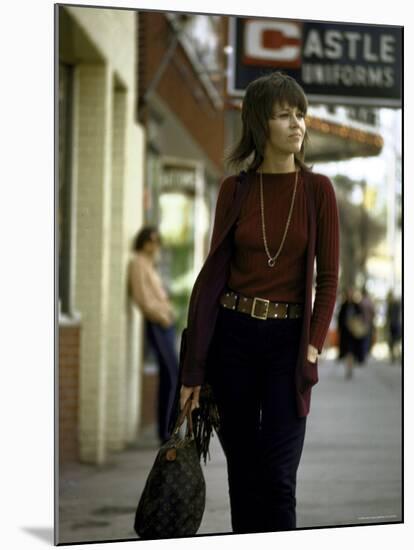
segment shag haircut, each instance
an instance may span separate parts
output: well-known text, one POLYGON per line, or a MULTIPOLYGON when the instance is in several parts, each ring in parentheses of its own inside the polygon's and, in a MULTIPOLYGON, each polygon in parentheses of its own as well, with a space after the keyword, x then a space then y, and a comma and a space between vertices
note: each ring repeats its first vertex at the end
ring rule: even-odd
MULTIPOLYGON (((264 158, 265 145, 269 137, 269 121, 272 117, 275 103, 283 106, 286 104, 293 108, 298 108, 306 117, 308 102, 304 91, 294 78, 279 71, 275 71, 260 77, 250 82, 245 91, 242 106, 242 134, 238 143, 230 149, 224 160, 230 169, 254 171, 260 166, 264 158), (251 161, 246 164, 246 160, 253 154, 251 161)), ((306 130, 300 152, 294 155, 296 163, 306 171, 310 171, 311 167, 307 166, 304 161, 306 144, 310 141, 306 130)))

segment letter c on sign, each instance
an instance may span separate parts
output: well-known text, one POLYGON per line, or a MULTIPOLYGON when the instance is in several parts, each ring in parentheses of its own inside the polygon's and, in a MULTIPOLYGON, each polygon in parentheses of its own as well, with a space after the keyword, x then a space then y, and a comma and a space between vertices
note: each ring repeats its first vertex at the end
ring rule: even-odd
POLYGON ((242 59, 242 63, 250 65, 262 65, 278 67, 297 68, 301 67, 301 55, 302 27, 301 23, 291 22, 260 20, 247 20, 244 24, 244 49, 242 59))

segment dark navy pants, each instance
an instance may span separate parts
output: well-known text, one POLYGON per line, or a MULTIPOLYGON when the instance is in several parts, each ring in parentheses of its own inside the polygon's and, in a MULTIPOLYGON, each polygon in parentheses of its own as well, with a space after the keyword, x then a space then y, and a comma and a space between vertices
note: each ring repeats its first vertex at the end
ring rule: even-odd
POLYGON ((175 325, 165 328, 158 324, 150 321, 147 318, 145 322, 147 339, 153 351, 158 364, 159 370, 158 402, 157 407, 157 427, 159 439, 163 442, 168 439, 171 435, 168 430, 168 425, 178 381, 178 355, 176 351, 176 334, 175 325))
POLYGON ((221 420, 220 441, 226 457, 232 528, 235 533, 266 532, 296 529, 296 475, 304 443, 306 418, 297 417, 295 399, 294 372, 298 351, 302 319, 256 319, 246 314, 220 306, 214 334, 209 350, 207 373, 217 404, 221 420))

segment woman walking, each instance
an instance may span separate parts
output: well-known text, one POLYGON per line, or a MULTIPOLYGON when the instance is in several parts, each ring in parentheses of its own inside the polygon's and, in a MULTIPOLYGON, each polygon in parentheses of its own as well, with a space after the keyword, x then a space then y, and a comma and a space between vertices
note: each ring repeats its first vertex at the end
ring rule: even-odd
POLYGON ((232 527, 235 534, 296 529, 296 475, 303 447, 312 386, 318 381, 317 364, 333 313, 337 291, 339 244, 337 202, 332 184, 326 176, 312 172, 304 162, 307 100, 303 90, 293 78, 278 72, 257 78, 247 86, 242 109, 242 136, 227 158, 230 164, 239 166, 248 159, 247 171, 223 178, 220 186, 209 254, 194 284, 189 306, 186 343, 182 366, 180 394, 180 409, 190 397, 193 409, 198 407, 201 385, 210 382, 220 417, 220 440, 226 455, 232 527), (315 257, 317 269, 315 301, 312 308, 312 286, 315 257))

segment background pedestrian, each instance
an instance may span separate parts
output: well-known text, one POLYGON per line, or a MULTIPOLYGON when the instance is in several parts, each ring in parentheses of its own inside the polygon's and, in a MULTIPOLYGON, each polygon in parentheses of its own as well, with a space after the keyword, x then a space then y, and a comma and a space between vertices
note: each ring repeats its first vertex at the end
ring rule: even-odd
POLYGON ((171 435, 168 429, 168 423, 178 382, 178 355, 176 351, 176 338, 175 317, 171 301, 156 268, 156 264, 160 258, 161 238, 157 228, 153 226, 145 226, 137 234, 133 243, 133 256, 130 261, 129 268, 129 282, 130 294, 134 302, 143 314, 145 321, 145 332, 147 340, 153 351, 159 367, 159 379, 157 416, 158 436, 162 445, 171 435))

